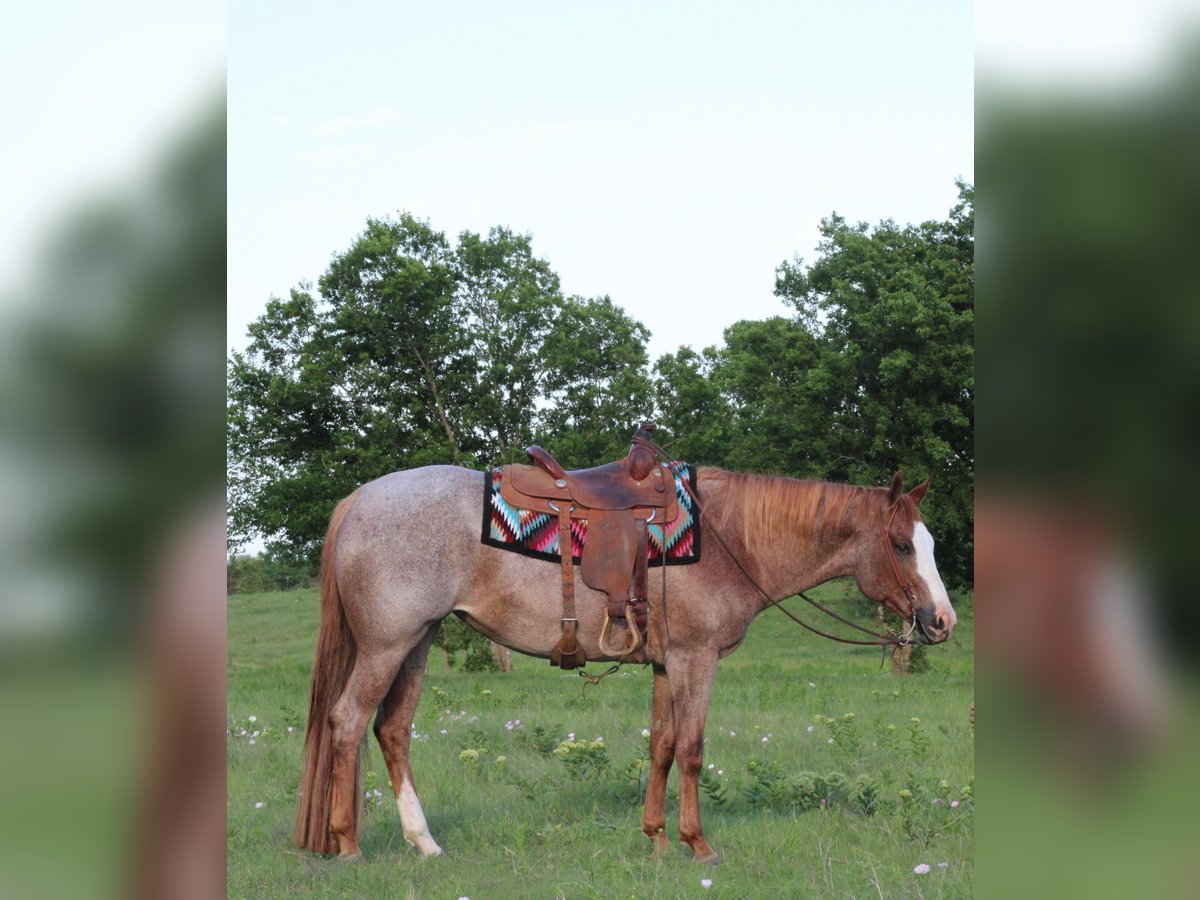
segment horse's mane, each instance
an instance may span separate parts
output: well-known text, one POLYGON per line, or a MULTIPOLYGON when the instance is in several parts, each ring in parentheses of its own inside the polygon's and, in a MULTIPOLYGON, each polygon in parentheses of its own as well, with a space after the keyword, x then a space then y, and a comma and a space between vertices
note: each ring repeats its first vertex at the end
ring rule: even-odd
POLYGON ((819 530, 832 529, 843 533, 853 530, 868 498, 882 489, 784 477, 733 472, 713 467, 699 467, 698 474, 700 503, 706 515, 723 534, 739 526, 743 544, 749 547, 755 535, 785 530, 800 539, 810 537, 819 530), (715 490, 705 490, 705 481, 715 490))

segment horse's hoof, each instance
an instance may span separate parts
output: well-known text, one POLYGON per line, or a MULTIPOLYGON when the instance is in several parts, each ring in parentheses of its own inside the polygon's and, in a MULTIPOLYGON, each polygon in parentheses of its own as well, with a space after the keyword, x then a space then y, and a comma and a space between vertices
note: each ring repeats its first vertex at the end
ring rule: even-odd
POLYGON ((652 859, 660 859, 669 855, 671 850, 671 846, 669 841, 666 836, 665 832, 661 830, 649 835, 652 845, 651 853, 650 855, 652 859))
POLYGON ((693 859, 695 863, 706 865, 711 867, 715 867, 721 864, 721 857, 710 849, 705 852, 696 853, 693 859))
POLYGON ((366 861, 364 856, 360 852, 347 855, 340 855, 338 858, 340 862, 354 864, 365 864, 366 861))

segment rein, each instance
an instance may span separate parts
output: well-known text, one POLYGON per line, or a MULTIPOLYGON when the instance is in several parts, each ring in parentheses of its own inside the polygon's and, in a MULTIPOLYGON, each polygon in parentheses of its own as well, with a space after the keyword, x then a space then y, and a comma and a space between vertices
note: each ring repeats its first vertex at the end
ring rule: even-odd
MULTIPOLYGON (((864 640, 845 638, 826 632, 811 625, 801 619, 768 594, 757 582, 737 557, 730 549, 717 529, 713 527, 711 520, 708 520, 709 533, 715 537, 746 578, 761 596, 780 610, 797 624, 822 637, 847 644, 867 646, 888 646, 901 647, 910 643, 911 635, 916 626, 916 618, 913 612, 910 626, 906 632, 899 634, 892 632, 886 635, 877 633, 846 618, 810 597, 801 590, 795 593, 816 609, 836 620, 858 631, 871 636, 875 640, 864 640)), ((913 606, 911 588, 905 581, 900 582, 905 591, 911 610, 913 606)), ((705 518, 703 509, 700 509, 701 518, 705 518)), ((898 564, 893 558, 893 565, 898 569, 898 564)))
MULTIPOLYGON (((846 618, 806 595, 802 590, 795 593, 817 610, 858 631, 871 636, 875 640, 865 640, 845 638, 823 631, 802 620, 773 598, 762 588, 730 548, 719 532, 705 515, 705 511, 697 496, 685 484, 684 489, 688 491, 702 521, 706 520, 710 534, 714 536, 745 577, 761 596, 795 622, 813 633, 831 640, 853 645, 901 648, 911 643, 911 635, 918 625, 915 610, 915 595, 897 560, 887 534, 898 507, 898 503, 892 510, 891 517, 885 522, 881 515, 882 537, 895 575, 909 605, 909 628, 903 633, 879 634, 846 618)), ((668 454, 659 446, 650 442, 657 455, 666 459, 668 454)))

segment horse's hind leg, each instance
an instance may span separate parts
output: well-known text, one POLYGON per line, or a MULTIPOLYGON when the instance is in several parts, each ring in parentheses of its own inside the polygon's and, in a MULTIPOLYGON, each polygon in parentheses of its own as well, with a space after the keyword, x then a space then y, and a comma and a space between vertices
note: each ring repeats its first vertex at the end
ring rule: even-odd
POLYGON ((380 651, 369 652, 360 647, 345 689, 330 713, 332 753, 329 831, 334 840, 340 858, 351 861, 362 860, 357 838, 358 815, 360 807, 358 768, 358 754, 371 714, 385 696, 412 644, 406 643, 380 651))
POLYGON ((374 732, 382 750, 397 800, 397 805, 406 841, 414 846, 425 856, 441 854, 442 850, 430 834, 414 784, 409 759, 412 723, 425 673, 428 654, 438 628, 433 625, 406 658, 382 703, 375 721, 374 732))

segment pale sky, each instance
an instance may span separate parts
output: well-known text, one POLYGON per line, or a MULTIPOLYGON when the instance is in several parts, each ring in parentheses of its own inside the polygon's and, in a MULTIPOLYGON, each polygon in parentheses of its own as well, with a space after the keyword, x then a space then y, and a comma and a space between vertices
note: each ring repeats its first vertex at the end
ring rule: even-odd
POLYGON ((813 260, 819 220, 835 210, 850 220, 914 222, 945 217, 956 200, 955 177, 973 182, 972 14, 969 2, 842 2, 708 3, 352 3, 240 2, 229 7, 229 347, 244 347, 246 325, 262 312, 269 297, 322 274, 332 253, 347 249, 368 218, 409 210, 453 238, 462 230, 485 232, 494 224, 533 234, 533 249, 559 273, 565 294, 609 295, 651 330, 651 360, 686 343, 698 349, 719 342, 728 324, 789 312, 772 293, 775 267, 796 253, 813 260))

